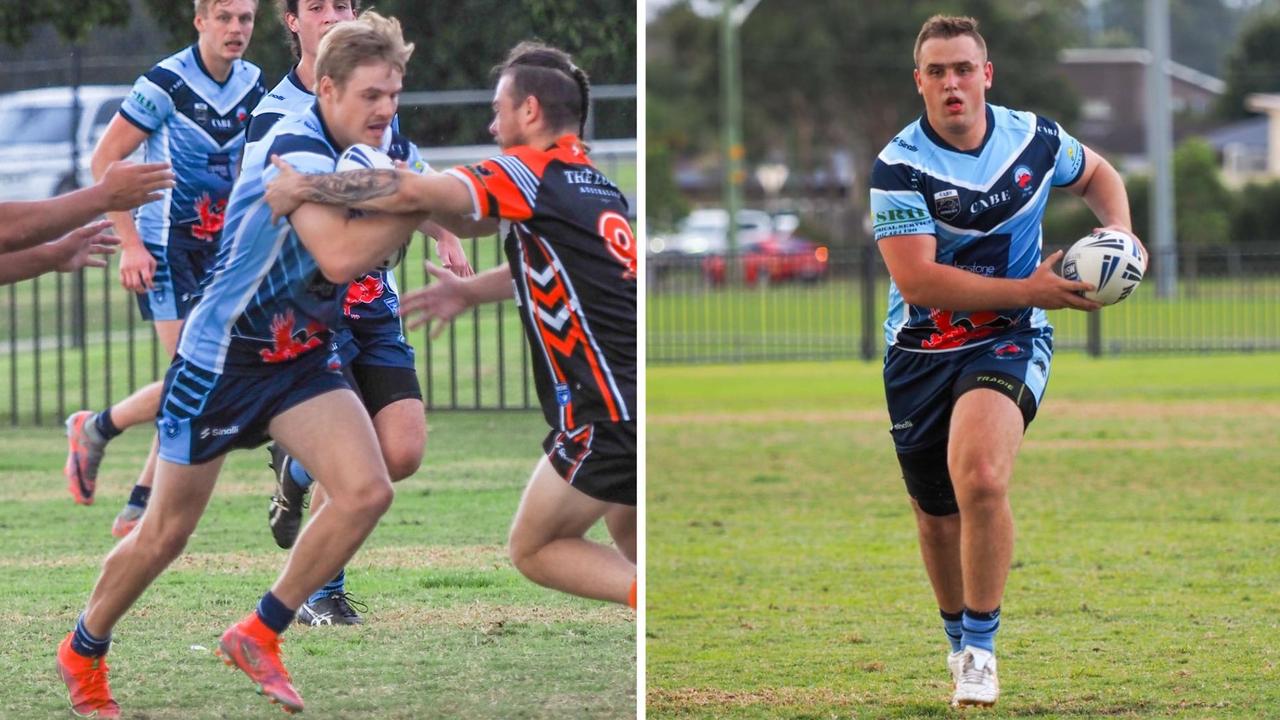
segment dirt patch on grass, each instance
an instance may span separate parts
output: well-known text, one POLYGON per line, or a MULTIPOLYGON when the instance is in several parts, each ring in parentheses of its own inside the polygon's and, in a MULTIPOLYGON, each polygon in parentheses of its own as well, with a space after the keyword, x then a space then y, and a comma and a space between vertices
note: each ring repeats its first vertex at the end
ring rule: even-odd
POLYGON ((779 688, 764 688, 742 691, 731 691, 703 688, 649 689, 646 696, 646 704, 649 709, 704 709, 732 707, 738 708, 761 705, 771 707, 837 707, 846 708, 858 705, 863 701, 856 693, 841 693, 829 688, 805 688, 783 687, 779 688))
POLYGON ((1251 443, 1246 438, 1234 439, 1202 439, 1180 438, 1156 440, 1152 439, 1101 439, 1062 438, 1058 439, 1028 440, 1022 446, 1033 449, 1065 450, 1078 449, 1114 451, 1190 449, 1242 449, 1251 447, 1251 443))
POLYGON ((513 625, 552 624, 567 622, 581 622, 604 625, 621 625, 634 623, 635 613, 629 609, 621 606, 606 604, 585 608, 569 606, 505 605, 486 603, 471 603, 440 608, 423 605, 403 605, 378 609, 369 615, 368 622, 372 627, 395 627, 416 628, 424 625, 460 627, 478 629, 487 635, 498 635, 511 631, 513 625))

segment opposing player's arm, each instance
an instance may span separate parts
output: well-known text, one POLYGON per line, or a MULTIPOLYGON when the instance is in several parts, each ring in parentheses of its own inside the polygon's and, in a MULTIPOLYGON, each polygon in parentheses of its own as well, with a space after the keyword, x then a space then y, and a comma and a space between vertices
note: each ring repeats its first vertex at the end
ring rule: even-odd
POLYGON ((1146 249, 1133 231, 1129 202, 1122 176, 1105 158, 1086 146, 1081 145, 1085 160, 1084 167, 1078 180, 1065 188, 1069 191, 1081 197, 1098 219, 1101 227, 1122 230, 1137 239, 1145 256, 1146 249))
POLYGON ((436 250, 442 266, 446 269, 461 277, 467 277, 475 274, 468 261, 458 236, 434 220, 427 220, 419 226, 419 230, 425 235, 434 239, 436 243, 436 250))
POLYGON ((431 336, 436 337, 453 318, 472 306, 511 298, 514 293, 509 267, 505 264, 465 279, 457 277, 427 261, 426 270, 437 279, 419 290, 401 295, 400 312, 410 330, 432 321, 431 336))
POLYGON ((1060 250, 1046 258, 1028 278, 1017 279, 988 277, 936 262, 936 238, 932 235, 915 234, 891 236, 879 240, 879 247, 891 275, 905 301, 915 306, 960 311, 975 311, 1025 307, 1052 309, 1068 307, 1084 310, 1098 309, 1100 304, 1082 298, 1077 292, 1094 289, 1090 284, 1066 280, 1052 271, 1062 254, 1060 250))
POLYGON ((100 221, 74 230, 55 240, 0 256, 0 285, 32 278, 50 271, 70 272, 83 267, 105 267, 107 261, 102 257, 113 253, 119 239, 105 234, 110 222, 100 221))
POLYGON ((374 268, 390 254, 407 242, 411 234, 426 218, 426 214, 382 214, 353 218, 343 208, 306 202, 291 214, 289 220, 304 245, 315 259, 321 271, 330 282, 345 284, 374 268))

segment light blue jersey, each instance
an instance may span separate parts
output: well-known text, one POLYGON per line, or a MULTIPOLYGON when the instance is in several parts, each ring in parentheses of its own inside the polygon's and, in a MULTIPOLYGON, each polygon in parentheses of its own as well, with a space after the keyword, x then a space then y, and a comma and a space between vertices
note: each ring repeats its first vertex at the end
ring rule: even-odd
POLYGON ((280 173, 268 159, 276 154, 302 174, 333 173, 339 153, 338 146, 327 131, 317 106, 283 118, 246 156, 228 206, 226 228, 216 264, 201 301, 190 313, 177 352, 190 363, 217 374, 254 374, 270 372, 274 364, 292 361, 315 352, 328 354, 333 327, 341 320, 343 287, 328 281, 287 220, 271 224, 271 210, 264 200, 265 186, 280 173))
MULTIPOLYGON (((930 234, 937 238, 936 262, 990 277, 1028 278, 1041 262, 1041 224, 1050 186, 1067 186, 1079 180, 1084 168, 1084 147, 1055 122, 1033 114, 987 104, 987 133, 977 150, 958 151, 939 136, 923 116, 903 130, 880 152, 872 172, 870 199, 876 241, 899 235, 930 234)), ((1020 329, 1049 327, 1044 310, 1030 307, 971 312, 933 309, 906 304, 895 283, 891 282, 885 331, 886 344, 914 351, 944 351, 993 340, 1020 329)))
POLYGON ((233 61, 230 75, 222 84, 213 79, 204 67, 197 47, 193 45, 163 60, 137 80, 118 112, 123 118, 148 134, 145 144, 145 160, 171 162, 176 178, 176 187, 164 191, 164 199, 141 206, 135 219, 141 239, 152 248, 174 246, 195 247, 218 241, 249 116, 265 92, 259 68, 243 60, 233 61))

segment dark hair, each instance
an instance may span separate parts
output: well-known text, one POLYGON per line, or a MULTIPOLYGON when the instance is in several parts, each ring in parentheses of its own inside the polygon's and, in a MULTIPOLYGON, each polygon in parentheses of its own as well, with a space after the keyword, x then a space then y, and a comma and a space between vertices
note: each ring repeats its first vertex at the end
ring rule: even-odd
MULTIPOLYGON (((290 48, 295 60, 301 60, 301 54, 300 41, 298 35, 290 30, 284 18, 285 14, 292 14, 298 16, 298 7, 300 0, 276 0, 276 5, 280 13, 281 21, 283 27, 290 37, 290 48)), ((360 0, 349 0, 352 6, 352 11, 353 15, 358 15, 360 7, 360 0)))
POLYGON ((590 84, 587 74, 573 63, 571 56, 562 50, 534 41, 525 41, 512 48, 504 62, 493 69, 494 76, 510 75, 513 92, 519 102, 530 96, 536 97, 546 115, 548 124, 558 130, 576 127, 579 138, 584 135, 590 100, 590 84))
POLYGON ((934 38, 949 39, 960 36, 970 36, 975 42, 985 59, 987 53, 987 47, 984 39, 978 31, 978 21, 972 17, 964 16, 954 16, 934 15, 925 21, 916 39, 913 55, 916 64, 918 65, 920 52, 922 46, 926 40, 934 38))

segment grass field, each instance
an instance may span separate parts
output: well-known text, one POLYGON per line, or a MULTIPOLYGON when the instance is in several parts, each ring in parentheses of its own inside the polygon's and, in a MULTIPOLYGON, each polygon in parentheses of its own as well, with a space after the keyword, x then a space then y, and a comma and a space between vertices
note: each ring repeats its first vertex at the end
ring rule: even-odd
MULTIPOLYGON (((631 610, 573 598, 533 585, 512 568, 504 552, 505 533, 546 428, 536 413, 457 412, 432 415, 426 462, 417 475, 398 484, 394 506, 349 568, 349 591, 370 604, 364 627, 318 629, 293 626, 285 635, 285 660, 313 716, 328 718, 623 718, 635 716, 635 624, 631 610)), ((183 557, 150 589, 117 628, 111 658, 114 691, 128 718, 279 718, 282 713, 255 694, 245 676, 223 665, 211 652, 224 628, 245 614, 274 579, 286 556, 273 544, 265 522, 271 483, 264 450, 234 452, 228 459, 209 509, 183 557)), ((135 429, 113 443, 103 466, 98 502, 89 508, 73 505, 61 479, 66 440, 54 429, 0 430, 0 597, 4 598, 0 647, 8 679, 0 690, 0 718, 69 718, 64 690, 53 669, 53 650, 81 610, 112 541, 108 529, 135 476, 150 436, 135 429)))
MULTIPOLYGON (((998 645, 1003 696, 996 711, 968 713, 985 718, 1263 718, 1280 713, 1280 562, 1280 355, 1257 355, 1092 360, 1075 354, 1056 358, 1046 400, 1025 441, 1010 491, 1018 535, 998 645)), ((648 369, 646 711, 649 718, 951 718, 945 640, 919 557, 912 520, 888 436, 878 363, 793 364, 648 369)))

